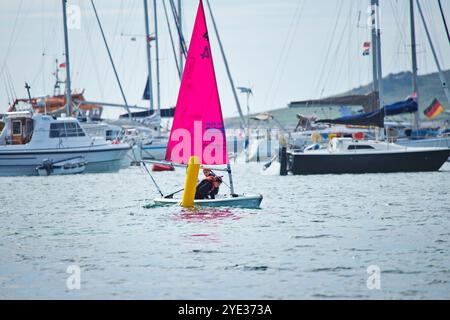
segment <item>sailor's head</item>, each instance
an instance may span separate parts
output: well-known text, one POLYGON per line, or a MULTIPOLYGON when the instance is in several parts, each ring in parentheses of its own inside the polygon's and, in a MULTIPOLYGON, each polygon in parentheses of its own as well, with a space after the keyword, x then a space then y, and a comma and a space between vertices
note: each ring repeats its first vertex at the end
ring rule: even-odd
POLYGON ((222 182, 222 178, 219 176, 215 176, 213 181, 214 187, 218 188, 218 186, 219 188, 222 182))

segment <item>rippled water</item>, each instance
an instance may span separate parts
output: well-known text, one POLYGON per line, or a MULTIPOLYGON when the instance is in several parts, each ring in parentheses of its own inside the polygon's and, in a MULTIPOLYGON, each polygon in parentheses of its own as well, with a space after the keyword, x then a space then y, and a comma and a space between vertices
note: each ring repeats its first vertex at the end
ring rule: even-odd
MULTIPOLYGON (((157 195, 147 176, 138 168, 130 168, 115 174, 82 175, 72 176, 0 178, 0 298, 82 298, 219 299, 235 299, 366 298, 374 299, 395 298, 450 298, 450 164, 446 163, 441 172, 355 175, 294 176, 285 177, 260 175, 261 164, 235 164, 235 178, 238 191, 261 192, 264 196, 262 209, 204 209, 198 212, 185 211, 178 207, 153 207, 150 200, 157 195), (66 268, 77 264, 81 270, 81 290, 68 290, 66 268), (369 290, 366 283, 369 276, 366 269, 373 264, 380 268, 380 290, 369 290)), ((176 190, 183 182, 183 169, 172 173, 155 173, 165 192, 176 190)))

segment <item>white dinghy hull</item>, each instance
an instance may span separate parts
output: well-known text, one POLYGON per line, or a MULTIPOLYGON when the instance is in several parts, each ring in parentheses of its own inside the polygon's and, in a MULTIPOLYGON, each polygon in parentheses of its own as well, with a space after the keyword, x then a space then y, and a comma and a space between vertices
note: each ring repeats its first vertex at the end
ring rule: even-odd
MULTIPOLYGON (((229 207, 250 208, 254 209, 259 208, 263 198, 261 194, 255 195, 240 195, 236 197, 227 197, 212 199, 194 200, 194 206, 211 207, 229 207)), ((154 200, 155 204, 160 205, 180 205, 181 199, 162 198, 158 198, 154 200)))

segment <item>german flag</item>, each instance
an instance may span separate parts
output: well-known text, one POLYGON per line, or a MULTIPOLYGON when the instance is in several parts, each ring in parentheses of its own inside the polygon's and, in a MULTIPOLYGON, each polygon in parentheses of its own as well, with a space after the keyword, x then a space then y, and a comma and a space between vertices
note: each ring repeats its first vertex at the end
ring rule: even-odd
POLYGON ((424 113, 427 118, 431 120, 435 118, 444 111, 444 109, 441 103, 435 98, 431 104, 428 108, 424 110, 424 113))

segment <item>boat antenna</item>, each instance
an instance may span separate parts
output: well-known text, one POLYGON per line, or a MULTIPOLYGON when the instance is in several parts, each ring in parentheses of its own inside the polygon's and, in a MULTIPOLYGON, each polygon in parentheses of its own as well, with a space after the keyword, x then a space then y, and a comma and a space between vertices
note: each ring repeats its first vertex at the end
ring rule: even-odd
MULTIPOLYGON (((100 30, 110 61, 117 81, 122 97, 123 98, 126 110, 130 119, 132 118, 129 106, 126 99, 120 80, 113 60, 110 51, 100 20, 93 0, 91 0, 91 4, 93 8, 96 19, 99 26, 100 30)), ((66 67, 68 73, 69 67, 68 69, 69 65, 67 62, 66 67)), ((66 1, 68 0, 64 0, 62 1, 66 1)), ((67 59, 68 61, 68 57, 67 55, 67 59)))
POLYGON ((241 122, 241 128, 246 128, 245 123, 246 123, 244 115, 241 108, 239 100, 231 73, 221 40, 218 31, 213 14, 209 1, 210 0, 206 0, 206 1, 209 11, 213 25, 219 45, 226 69, 227 73, 229 79, 233 94, 240 118, 241 122))
POLYGON ((31 88, 27 82, 25 82, 25 87, 27 91, 28 97, 31 104, 32 97, 31 96, 30 90, 31 88))

